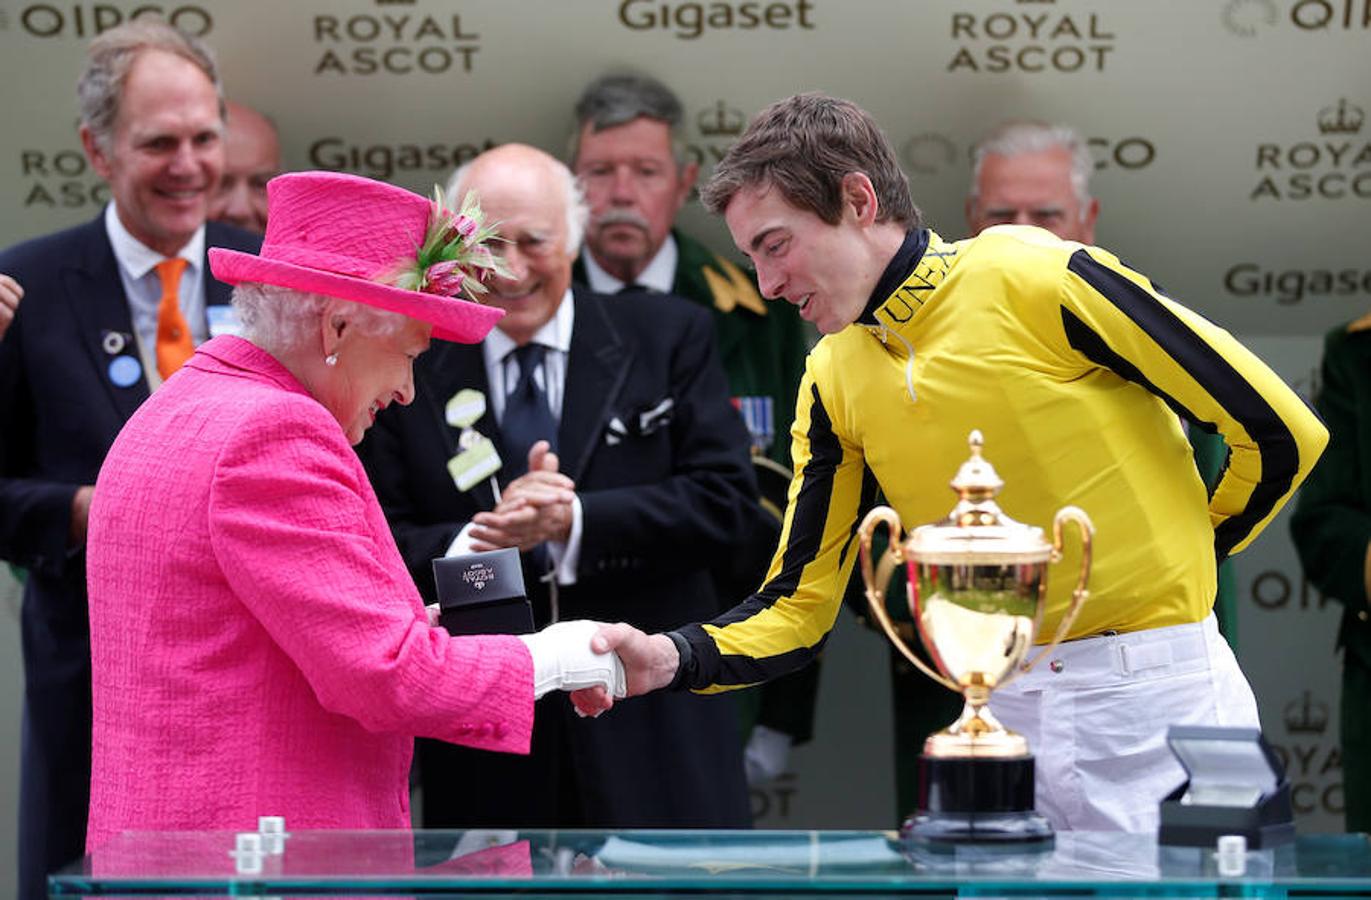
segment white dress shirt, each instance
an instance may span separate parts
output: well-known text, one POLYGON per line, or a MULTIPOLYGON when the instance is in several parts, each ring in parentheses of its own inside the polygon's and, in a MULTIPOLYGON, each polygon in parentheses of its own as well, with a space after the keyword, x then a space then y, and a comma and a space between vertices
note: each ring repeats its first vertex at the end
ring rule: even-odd
MULTIPOLYGON (((544 345, 547 349, 542 364, 534 373, 534 379, 544 392, 554 419, 560 420, 565 390, 565 378, 574 318, 572 291, 568 289, 554 316, 533 335, 532 342, 544 345)), ((517 343, 497 327, 487 335, 481 346, 490 394, 488 401, 497 422, 502 420, 507 398, 518 383, 520 366, 510 355, 517 343)), ((549 541, 546 545, 554 566, 553 570, 558 584, 569 585, 576 583, 576 568, 579 561, 582 531, 582 511, 579 496, 573 496, 571 532, 566 542, 549 541)), ((464 526, 448 548, 447 557, 474 552, 470 535, 472 524, 464 526)))
MULTIPOLYGON (((633 283, 662 293, 672 293, 679 256, 679 250, 673 236, 669 232, 667 238, 657 253, 633 283)), ((615 294, 625 286, 625 282, 610 274, 597 263, 587 247, 582 248, 582 258, 589 286, 593 291, 603 294, 615 294)))
MULTIPOLYGON (((115 205, 112 201, 105 207, 104 222, 130 309, 135 338, 149 390, 156 390, 162 382, 156 363, 156 336, 162 285, 155 266, 167 258, 138 241, 127 229, 119 218, 115 205)), ((179 286, 179 304, 197 346, 209 337, 204 284, 205 228, 203 223, 175 256, 187 261, 179 286)))

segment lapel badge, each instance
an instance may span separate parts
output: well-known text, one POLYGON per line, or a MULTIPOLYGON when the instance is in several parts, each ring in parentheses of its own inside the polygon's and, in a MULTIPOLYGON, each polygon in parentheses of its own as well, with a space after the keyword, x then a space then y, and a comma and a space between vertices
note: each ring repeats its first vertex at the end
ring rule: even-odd
POLYGON ((488 438, 473 429, 468 428, 463 430, 459 443, 461 450, 448 461, 447 468, 454 482, 460 491, 466 492, 485 479, 493 476, 501 470, 502 462, 494 443, 488 438))
POLYGON ((472 427, 486 412, 486 398, 481 392, 470 388, 464 388, 456 393, 447 403, 445 409, 445 420, 451 426, 461 430, 457 441, 459 452, 448 461, 449 472, 459 490, 468 491, 483 480, 499 472, 502 465, 497 449, 492 441, 472 427))
POLYGON ((448 424, 455 428, 467 428, 479 420, 484 414, 486 410, 486 401, 484 395, 479 391, 469 388, 460 389, 447 403, 445 410, 445 418, 448 424))
POLYGON ((127 388, 132 386, 142 379, 143 375, 142 366, 136 358, 130 355, 117 355, 110 362, 107 370, 110 381, 119 388, 127 388))
POLYGON ((130 343, 131 335, 122 332, 111 330, 101 330, 101 345, 104 352, 110 356, 119 356, 130 343))

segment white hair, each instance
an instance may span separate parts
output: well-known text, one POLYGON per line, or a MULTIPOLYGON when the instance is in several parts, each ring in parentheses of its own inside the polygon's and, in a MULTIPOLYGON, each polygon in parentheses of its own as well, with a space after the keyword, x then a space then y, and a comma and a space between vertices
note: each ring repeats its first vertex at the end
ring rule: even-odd
POLYGON ((1085 140, 1077 130, 1069 126, 1033 120, 1013 120, 999 126, 975 145, 973 152, 973 169, 969 197, 973 203, 978 200, 979 180, 985 157, 991 155, 1010 157, 1062 148, 1071 156, 1070 180, 1080 208, 1082 219, 1088 214, 1090 204, 1089 179, 1094 169, 1094 162, 1085 140))
MULTIPOLYGON (((274 355, 311 349, 311 343, 320 333, 320 320, 327 305, 339 299, 316 293, 309 293, 270 284, 243 282, 234 289, 231 301, 243 325, 243 337, 274 355)), ((385 337, 396 333, 403 327, 407 317, 402 314, 378 309, 345 299, 339 310, 360 333, 372 337, 385 337)))
MULTIPOLYGON (((559 161, 553 160, 563 194, 565 217, 566 250, 570 256, 580 252, 586 226, 589 219, 589 208, 579 181, 571 171, 559 161)), ((460 210, 467 191, 462 188, 475 159, 459 166, 448 180, 445 193, 448 206, 454 210, 460 210)))

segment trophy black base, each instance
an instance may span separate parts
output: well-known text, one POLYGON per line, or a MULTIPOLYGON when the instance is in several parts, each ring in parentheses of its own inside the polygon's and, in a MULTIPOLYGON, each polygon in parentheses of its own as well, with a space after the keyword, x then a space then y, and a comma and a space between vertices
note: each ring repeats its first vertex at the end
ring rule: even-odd
POLYGON ((1009 758, 942 758, 923 755, 920 760, 920 807, 901 827, 902 840, 932 849, 967 844, 1013 845, 1022 850, 1047 850, 1054 846, 1054 833, 1046 819, 1034 810, 1034 762, 1032 756, 1009 758))

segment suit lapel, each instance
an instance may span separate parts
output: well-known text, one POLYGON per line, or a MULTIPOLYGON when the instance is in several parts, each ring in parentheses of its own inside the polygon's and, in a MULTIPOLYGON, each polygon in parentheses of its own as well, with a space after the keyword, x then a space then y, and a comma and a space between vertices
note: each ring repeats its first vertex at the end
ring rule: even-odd
POLYGON ((559 448, 563 472, 575 481, 580 479, 609 419, 610 413, 623 387, 633 357, 632 348, 623 342, 607 316, 603 299, 587 291, 576 290, 574 294, 575 314, 559 428, 559 448))
MULTIPOLYGON (((444 464, 460 450, 458 443, 461 430, 448 424, 446 418, 446 404, 459 389, 468 388, 481 392, 486 398, 485 411, 473 426, 477 432, 489 438, 499 447, 499 433, 489 397, 490 391, 480 345, 459 344, 435 339, 429 352, 422 359, 424 363, 416 375, 422 382, 423 389, 419 391, 428 407, 426 413, 433 419, 434 431, 441 436, 442 444, 435 452, 442 452, 444 464)), ((495 504, 494 494, 486 478, 468 491, 482 509, 492 509, 495 504)))
POLYGON ((77 324, 81 342, 101 384, 122 418, 126 420, 149 395, 146 378, 140 378, 128 387, 119 387, 110 379, 109 366, 117 354, 108 353, 105 340, 109 334, 123 335, 123 354, 138 359, 129 306, 115 256, 104 231, 103 216, 99 216, 87 228, 81 248, 63 269, 61 281, 74 320, 77 324))

